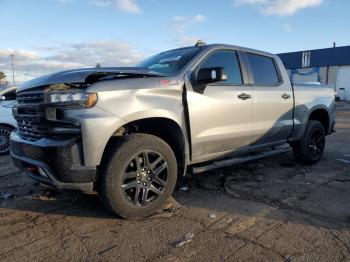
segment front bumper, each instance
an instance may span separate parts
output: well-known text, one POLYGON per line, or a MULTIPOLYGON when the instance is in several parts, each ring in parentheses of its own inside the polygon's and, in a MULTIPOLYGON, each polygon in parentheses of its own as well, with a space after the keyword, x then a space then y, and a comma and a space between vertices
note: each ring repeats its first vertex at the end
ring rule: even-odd
POLYGON ((67 189, 78 190, 86 192, 91 192, 93 189, 93 184, 96 179, 96 167, 88 167, 84 166, 83 149, 81 137, 77 136, 64 139, 44 138, 34 142, 25 140, 19 137, 16 132, 12 132, 11 137, 11 156, 15 165, 20 169, 24 169, 29 176, 45 184, 53 186, 60 189, 67 189), (41 172, 38 171, 40 167, 41 172))

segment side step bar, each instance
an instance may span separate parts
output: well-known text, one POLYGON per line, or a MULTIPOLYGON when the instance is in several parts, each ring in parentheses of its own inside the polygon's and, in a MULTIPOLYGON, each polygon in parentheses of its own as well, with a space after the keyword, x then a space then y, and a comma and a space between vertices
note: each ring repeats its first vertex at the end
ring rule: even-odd
POLYGON ((290 147, 286 148, 285 147, 281 149, 276 149, 269 151, 262 152, 253 156, 241 157, 232 158, 220 161, 217 161, 204 166, 192 167, 193 174, 197 174, 221 168, 252 161, 261 159, 269 157, 276 155, 287 153, 291 151, 290 147))

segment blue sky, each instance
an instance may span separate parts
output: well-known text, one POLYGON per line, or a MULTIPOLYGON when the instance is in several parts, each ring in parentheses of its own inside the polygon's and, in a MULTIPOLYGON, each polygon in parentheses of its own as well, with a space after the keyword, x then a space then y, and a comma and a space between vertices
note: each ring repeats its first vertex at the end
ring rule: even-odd
POLYGON ((119 66, 132 65, 141 59, 155 52, 195 43, 195 39, 203 39, 209 43, 226 43, 244 46, 276 53, 330 47, 335 40, 338 46, 350 44, 350 15, 349 17, 350 1, 346 0, 202 0, 195 1, 175 0, 0 0, 0 23, 2 27, 2 35, 0 43, 0 70, 11 76, 10 67, 10 55, 15 54, 16 80, 20 82, 39 75, 68 68, 93 66, 98 62, 105 66, 119 66))

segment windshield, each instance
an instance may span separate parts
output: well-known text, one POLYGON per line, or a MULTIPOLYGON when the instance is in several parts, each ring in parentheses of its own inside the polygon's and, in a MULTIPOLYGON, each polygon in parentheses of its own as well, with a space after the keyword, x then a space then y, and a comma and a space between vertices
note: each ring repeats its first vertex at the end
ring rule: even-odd
POLYGON ((200 49, 195 47, 191 48, 187 48, 168 51, 158 54, 147 59, 138 64, 137 66, 144 67, 152 71, 158 72, 166 75, 170 75, 174 74, 178 72, 198 53, 200 49))

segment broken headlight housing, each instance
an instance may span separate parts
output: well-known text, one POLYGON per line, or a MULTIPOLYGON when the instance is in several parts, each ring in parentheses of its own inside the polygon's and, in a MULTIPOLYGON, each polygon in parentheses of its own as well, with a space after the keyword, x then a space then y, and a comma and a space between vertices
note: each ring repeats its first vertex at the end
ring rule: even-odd
POLYGON ((93 93, 73 92, 59 92, 55 93, 52 93, 48 95, 48 102, 60 105, 72 105, 85 107, 89 108, 94 106, 96 104, 97 100, 97 93, 93 93))

